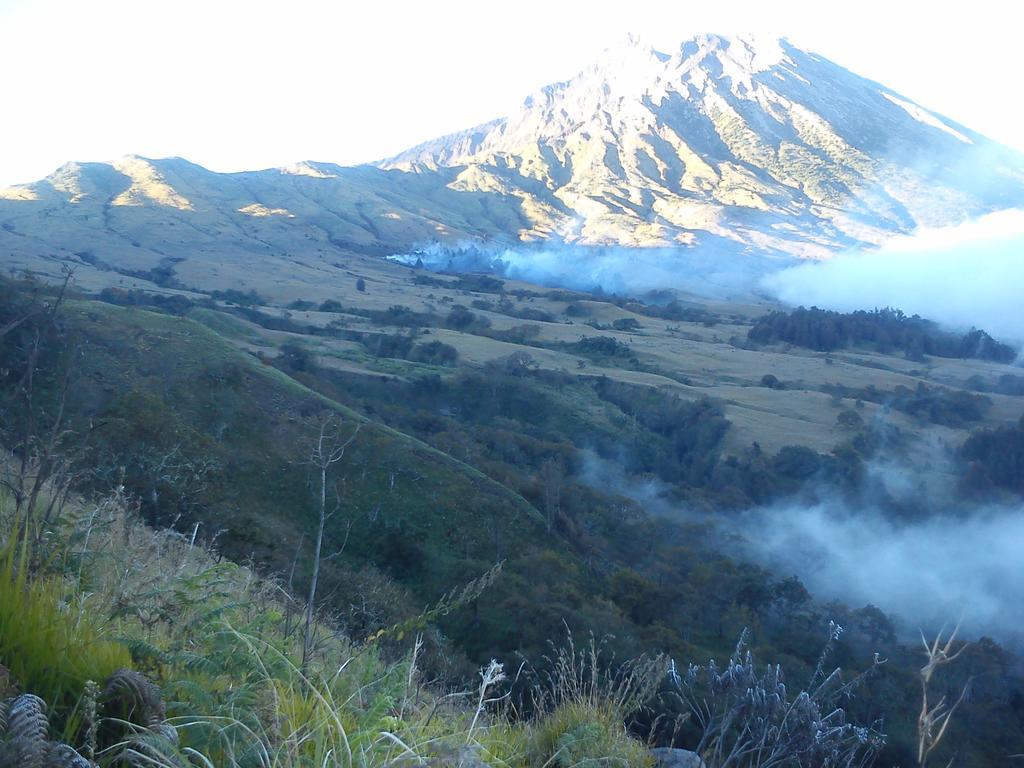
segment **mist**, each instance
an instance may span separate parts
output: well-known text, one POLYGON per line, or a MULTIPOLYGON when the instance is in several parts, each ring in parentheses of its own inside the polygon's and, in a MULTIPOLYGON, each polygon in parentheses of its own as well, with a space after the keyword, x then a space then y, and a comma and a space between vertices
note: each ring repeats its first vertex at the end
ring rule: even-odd
MULTIPOLYGON (((1024 568, 1020 567, 1024 535, 1024 505, 947 507, 937 501, 952 497, 939 471, 926 492, 921 485, 922 476, 909 466, 891 459, 874 460, 867 468, 870 483, 892 498, 908 498, 925 492, 932 502, 927 516, 901 520, 870 499, 853 506, 827 488, 811 489, 813 493, 734 515, 698 513, 671 499, 669 487, 654 478, 630 476, 619 463, 586 451, 581 479, 596 489, 634 500, 651 514, 680 521, 710 523, 718 532, 729 555, 762 565, 780 577, 797 576, 819 603, 838 600, 855 609, 872 603, 891 615, 905 636, 912 639, 920 628, 929 633, 962 620, 963 630, 970 636, 991 635, 1005 644, 1024 648, 1024 620, 1019 611, 1024 602, 1024 568)), ((932 446, 921 445, 921 453, 939 460, 932 446)))
POLYGON ((971 509, 965 516, 939 516, 907 523, 894 522, 875 508, 850 508, 830 501, 810 506, 785 504, 755 511, 745 518, 743 547, 751 558, 777 571, 796 574, 816 598, 837 598, 855 608, 871 603, 896 616, 911 632, 918 627, 930 630, 961 620, 970 634, 991 634, 1005 642, 1019 644, 1024 637, 1024 623, 1019 612, 1024 600, 1024 569, 1020 568, 1021 547, 1024 542, 1024 506, 971 509))
POLYGON ((894 238, 875 251, 844 253, 826 261, 801 264, 762 277, 762 286, 784 303, 847 311, 885 307, 898 308, 909 314, 917 314, 955 329, 982 328, 997 337, 1020 344, 1024 341, 1024 314, 1021 310, 1021 292, 1024 287, 1024 210, 1010 209, 983 216, 956 226, 918 230, 911 235, 894 238))
POLYGON ((392 260, 409 265, 420 263, 429 270, 452 272, 483 272, 532 283, 589 292, 597 290, 611 294, 640 296, 649 291, 670 289, 712 299, 742 299, 759 290, 760 282, 767 275, 798 263, 789 257, 744 252, 734 243, 722 240, 691 248, 634 248, 610 246, 584 246, 548 241, 542 244, 482 245, 471 243, 455 245, 432 244, 409 253, 392 256, 392 260))

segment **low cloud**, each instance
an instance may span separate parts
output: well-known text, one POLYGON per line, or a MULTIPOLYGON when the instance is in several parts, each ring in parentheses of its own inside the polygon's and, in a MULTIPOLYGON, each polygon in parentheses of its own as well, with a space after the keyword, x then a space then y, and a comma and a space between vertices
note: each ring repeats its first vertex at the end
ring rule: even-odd
POLYGON ((890 240, 877 251, 845 253, 826 261, 802 264, 763 277, 761 285, 784 303, 847 311, 889 306, 920 315, 959 330, 977 326, 1000 338, 1018 343, 1024 342, 1024 312, 1020 311, 1024 281, 1024 210, 1014 209, 994 213, 951 227, 918 230, 914 234, 890 240))
POLYGON ((907 637, 921 629, 928 633, 961 620, 968 635, 991 635, 1007 645, 1024 647, 1024 628, 1019 615, 1024 602, 1024 569, 1020 568, 1021 548, 1024 543, 1024 506, 952 505, 945 457, 933 446, 921 443, 915 452, 939 469, 926 477, 909 464, 891 457, 878 459, 867 466, 868 486, 876 491, 860 504, 850 505, 826 488, 736 515, 695 513, 670 498, 670 487, 654 478, 630 476, 619 461, 605 460, 592 451, 584 452, 582 480, 596 489, 633 499, 649 513, 681 521, 703 521, 716 527, 731 554, 762 565, 782 577, 796 575, 819 601, 839 600, 856 609, 872 603, 893 616, 907 637), (919 515, 911 519, 897 519, 876 496, 900 502, 917 497, 919 515))
POLYGON ((1012 644, 1022 640, 1019 606, 1024 603, 1024 570, 1020 566, 1020 550, 1024 537, 1024 507, 975 508, 960 516, 943 515, 905 523, 895 522, 876 509, 853 509, 830 502, 809 506, 786 504, 751 512, 742 531, 749 555, 778 571, 796 574, 816 597, 839 598, 856 608, 871 602, 898 617, 911 629, 920 627, 932 629, 963 618, 965 628, 974 634, 990 634, 1012 644))

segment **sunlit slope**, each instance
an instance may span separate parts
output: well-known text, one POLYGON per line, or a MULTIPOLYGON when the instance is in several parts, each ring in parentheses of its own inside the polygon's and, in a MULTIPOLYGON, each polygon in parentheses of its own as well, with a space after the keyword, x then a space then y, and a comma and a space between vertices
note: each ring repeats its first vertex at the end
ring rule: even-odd
POLYGON ((823 255, 839 247, 878 243, 895 232, 952 221, 1024 200, 1024 160, 1014 153, 876 83, 868 81, 819 56, 782 41, 701 35, 664 54, 631 39, 568 81, 540 89, 509 117, 422 145, 381 163, 382 167, 416 170, 450 168, 460 171, 455 186, 465 190, 499 190, 519 196, 532 212, 528 237, 543 237, 551 227, 567 238, 586 242, 636 245, 701 243, 766 249, 807 256, 823 255))
POLYGON ((702 35, 665 54, 634 42, 612 49, 571 80, 540 89, 511 116, 422 145, 376 165, 345 168, 327 163, 303 163, 289 168, 220 175, 180 159, 149 160, 131 155, 110 163, 70 163, 40 182, 0 191, 0 259, 4 266, 54 272, 64 262, 79 263, 85 271, 170 269, 185 287, 207 287, 258 269, 284 282, 292 272, 330 280, 335 263, 349 254, 382 255, 433 241, 562 239, 587 244, 701 246, 727 254, 762 253, 820 257, 845 248, 873 245, 919 226, 946 224, 988 211, 1024 204, 1024 160, 1019 154, 825 59, 786 43, 702 35))

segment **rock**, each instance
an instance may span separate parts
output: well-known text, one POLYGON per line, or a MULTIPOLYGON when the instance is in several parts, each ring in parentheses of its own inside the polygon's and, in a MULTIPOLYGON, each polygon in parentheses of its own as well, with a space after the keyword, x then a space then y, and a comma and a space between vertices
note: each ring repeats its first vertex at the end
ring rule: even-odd
POLYGON ((654 758, 657 768, 706 768, 705 764, 697 753, 689 750, 670 748, 656 748, 649 751, 654 758))

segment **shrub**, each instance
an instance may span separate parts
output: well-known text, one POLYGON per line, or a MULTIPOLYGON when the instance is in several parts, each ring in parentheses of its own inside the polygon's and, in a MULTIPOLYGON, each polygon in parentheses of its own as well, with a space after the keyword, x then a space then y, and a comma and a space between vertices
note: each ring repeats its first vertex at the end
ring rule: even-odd
POLYGON ((29 547, 27 539, 14 533, 9 538, 0 556, 0 662, 25 691, 40 696, 65 717, 83 692, 88 681, 103 681, 118 670, 131 666, 131 656, 125 646, 108 638, 105 624, 96 619, 87 596, 71 592, 63 581, 55 577, 29 579, 29 547))
POLYGON ((312 370, 316 367, 314 355, 307 349, 303 346, 294 342, 286 342, 280 346, 279 362, 281 368, 291 372, 304 372, 312 370))
POLYGON ((900 350, 911 360, 924 360, 924 354, 952 358, 974 358, 1009 363, 1017 357, 1014 349, 995 340, 983 331, 975 329, 963 336, 941 330, 935 323, 916 316, 907 316, 900 310, 888 308, 847 313, 800 307, 791 312, 775 311, 758 319, 747 334, 751 341, 764 344, 782 341, 799 346, 826 352, 857 345, 864 345, 885 353, 900 350))
POLYGON ((611 326, 614 330, 621 331, 635 331, 641 328, 640 323, 634 318, 619 318, 612 322, 611 326))
POLYGON ((650 766, 653 761, 644 745, 629 736, 624 726, 625 718, 640 711, 656 693, 665 676, 666 666, 664 656, 640 657, 618 665, 602 657, 603 646, 592 637, 586 646, 577 650, 571 633, 567 633, 567 641, 545 660, 547 668, 532 690, 532 702, 538 715, 532 728, 529 750, 530 765, 573 766, 650 766))
POLYGON ((963 481, 968 488, 976 492, 986 492, 996 487, 1024 495, 1024 415, 1016 425, 976 431, 966 440, 959 452, 961 461, 965 464, 963 481))
POLYGON ((355 286, 358 292, 366 292, 366 281, 361 277, 356 280, 355 286))
POLYGON ((576 342, 565 345, 567 349, 573 352, 597 358, 624 358, 635 362, 636 359, 630 347, 614 338, 609 336, 583 336, 576 342))
POLYGON ((402 305, 392 305, 386 310, 371 310, 366 313, 368 318, 375 324, 408 327, 415 327, 430 326, 432 317, 428 314, 414 311, 409 307, 402 305))
POLYGON ((590 313, 589 309, 584 305, 578 302, 571 302, 566 307, 565 314, 570 317, 587 317, 590 313))
POLYGON ((433 341, 415 346, 409 358, 413 361, 436 365, 454 365, 458 359, 458 350, 454 347, 439 341, 433 341))
POLYGON ((453 329, 463 331, 470 331, 474 329, 482 329, 490 327, 491 324, 489 318, 478 316, 463 305, 454 305, 450 311, 446 319, 446 325, 453 329))
MULTIPOLYGON (((830 621, 828 639, 811 680, 805 689, 792 696, 783 681, 784 675, 779 664, 759 668, 746 646, 747 634, 745 630, 726 667, 719 668, 713 660, 703 665, 690 665, 684 676, 673 674, 678 690, 701 731, 701 738, 696 750, 714 768, 739 768, 747 766, 818 766, 822 768, 852 768, 870 765, 886 741, 877 724, 863 726, 847 722, 845 710, 838 705, 851 695, 868 674, 867 672, 844 684, 839 668, 829 672, 825 665, 842 628, 830 621)), ((881 663, 876 655, 871 671, 881 663)))
POLYGON ((595 707, 582 703, 566 703, 533 724, 528 751, 530 765, 545 765, 563 768, 597 768, 605 766, 617 766, 629 768, 653 765, 653 760, 645 746, 628 735, 618 714, 610 707, 595 707))
POLYGON ((338 301, 334 299, 327 299, 320 304, 318 311, 332 313, 341 313, 345 311, 344 306, 338 301))
POLYGON ((361 341, 365 349, 372 354, 378 357, 404 359, 408 357, 413 347, 414 341, 412 337, 399 334, 369 334, 361 341))
POLYGON ((864 425, 864 420, 856 411, 850 410, 844 410, 837 415, 837 425, 845 429, 861 429, 864 425))

